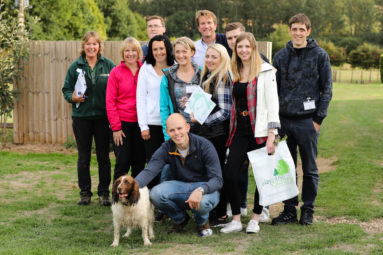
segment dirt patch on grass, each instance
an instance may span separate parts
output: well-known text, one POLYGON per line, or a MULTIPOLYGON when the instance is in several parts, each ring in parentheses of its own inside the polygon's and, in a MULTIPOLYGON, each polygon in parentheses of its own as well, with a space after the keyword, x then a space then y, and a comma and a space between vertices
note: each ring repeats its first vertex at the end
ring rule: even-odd
MULTIPOLYGON (((57 175, 70 174, 65 172, 59 171, 39 171, 35 172, 20 172, 16 174, 10 174, 3 176, 0 182, 0 194, 5 194, 11 191, 31 191, 37 196, 47 192, 54 194, 58 199, 63 200, 65 199, 67 194, 71 192, 74 189, 78 189, 77 185, 66 180, 53 179, 52 176, 57 175)), ((10 199, 5 197, 0 197, 0 202, 6 202, 4 203, 15 201, 15 198, 10 199)), ((22 195, 20 199, 25 199, 22 195)))
POLYGON ((55 144, 18 144, 8 143, 4 145, 1 145, 0 149, 4 151, 14 152, 19 153, 60 153, 71 154, 76 153, 76 149, 74 148, 66 149, 63 145, 55 144))
POLYGON ((318 221, 323 221, 330 224, 355 224, 360 226, 366 232, 370 234, 372 234, 383 233, 383 218, 379 218, 366 222, 362 222, 355 219, 348 219, 344 217, 339 217, 329 218, 322 216, 318 216, 313 220, 318 221))

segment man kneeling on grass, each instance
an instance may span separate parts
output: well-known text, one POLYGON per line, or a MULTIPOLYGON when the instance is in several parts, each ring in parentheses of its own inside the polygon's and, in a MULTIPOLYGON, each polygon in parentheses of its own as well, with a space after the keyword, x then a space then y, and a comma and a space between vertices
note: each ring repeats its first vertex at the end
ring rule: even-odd
POLYGON ((209 212, 219 203, 219 194, 218 190, 222 187, 223 182, 219 159, 214 147, 208 140, 202 137, 189 133, 190 127, 183 115, 175 113, 168 117, 166 124, 166 133, 172 138, 163 143, 159 149, 155 152, 147 166, 135 179, 138 183, 140 187, 146 186, 152 179, 158 175, 166 164, 170 165, 170 172, 166 176, 171 176, 170 180, 165 181, 153 188, 150 193, 151 200, 154 205, 172 219, 174 223, 167 233, 181 232, 188 222, 190 218, 186 210, 191 209, 198 227, 198 232, 200 236, 209 236, 213 234, 209 224, 209 212))

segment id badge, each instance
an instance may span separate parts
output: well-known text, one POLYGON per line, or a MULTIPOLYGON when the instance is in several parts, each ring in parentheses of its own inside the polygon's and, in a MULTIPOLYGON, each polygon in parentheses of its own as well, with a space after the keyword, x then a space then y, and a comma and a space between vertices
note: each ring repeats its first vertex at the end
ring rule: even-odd
POLYGON ((304 104, 304 110, 309 110, 316 109, 315 102, 315 100, 313 100, 310 98, 308 98, 307 101, 306 101, 302 104, 304 104))
POLYGON ((189 85, 191 86, 186 86, 186 93, 188 94, 192 94, 194 91, 198 86, 196 85, 189 85))

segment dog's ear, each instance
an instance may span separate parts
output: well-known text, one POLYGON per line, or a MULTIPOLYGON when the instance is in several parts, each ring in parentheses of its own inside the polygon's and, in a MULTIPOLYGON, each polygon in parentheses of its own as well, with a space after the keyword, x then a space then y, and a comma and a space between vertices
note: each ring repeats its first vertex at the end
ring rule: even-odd
POLYGON ((140 197, 139 189, 139 185, 138 184, 134 179, 132 183, 131 182, 132 188, 132 189, 130 193, 128 198, 129 204, 133 205, 133 204, 137 203, 140 197))
POLYGON ((112 197, 113 203, 117 203, 119 199, 119 195, 117 189, 117 188, 121 181, 121 177, 120 177, 114 181, 112 192, 112 197))

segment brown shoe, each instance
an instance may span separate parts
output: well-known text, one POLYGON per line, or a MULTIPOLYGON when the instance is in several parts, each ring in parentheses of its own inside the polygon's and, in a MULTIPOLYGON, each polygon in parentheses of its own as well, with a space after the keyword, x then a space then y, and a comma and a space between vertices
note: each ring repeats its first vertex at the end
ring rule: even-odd
POLYGON ((79 200, 77 204, 80 205, 89 205, 91 201, 91 196, 83 195, 81 195, 81 199, 79 200))
POLYGON ((99 197, 99 203, 104 206, 110 206, 111 204, 108 193, 107 195, 103 195, 99 197))
POLYGON ((179 224, 175 224, 175 222, 169 230, 168 229, 168 234, 175 233, 179 233, 183 232, 184 227, 186 226, 190 218, 188 214, 187 213, 183 222, 179 224))

